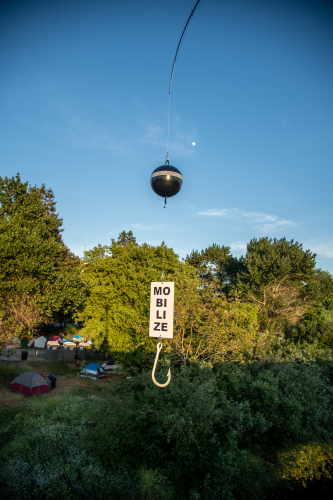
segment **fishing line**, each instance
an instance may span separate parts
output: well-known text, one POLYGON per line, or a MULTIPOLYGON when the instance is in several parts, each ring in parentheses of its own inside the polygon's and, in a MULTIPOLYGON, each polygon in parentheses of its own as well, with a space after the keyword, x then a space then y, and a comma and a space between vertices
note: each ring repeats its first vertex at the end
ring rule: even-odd
POLYGON ((161 280, 162 284, 164 280, 165 266, 165 237, 166 219, 166 203, 165 201, 164 210, 165 208, 164 217, 164 231, 163 248, 163 269, 161 277, 161 280))
POLYGON ((171 91, 174 73, 176 61, 181 45, 189 24, 192 17, 195 11, 198 6, 203 0, 197 0, 197 1, 186 23, 180 38, 175 55, 174 59, 170 78, 169 89, 169 96, 168 117, 168 124, 167 143, 167 147, 166 160, 165 164, 168 165, 169 163, 168 149, 169 139, 169 133, 170 111, 170 103, 171 91))
MULTIPOLYGON (((197 0, 196 4, 192 10, 183 30, 179 41, 177 47, 172 67, 169 85, 169 92, 168 115, 167 140, 167 148, 165 165, 169 165, 169 154, 168 150, 169 146, 170 121, 171 92, 174 73, 177 57, 185 35, 189 25, 191 19, 195 11, 199 5, 203 0, 197 0)), ((165 209, 164 216, 164 236, 162 252, 163 252, 163 267, 161 279, 162 284, 164 280, 165 268, 165 234, 166 212, 167 196, 165 196, 165 200, 164 209, 165 209)), ((171 178, 167 174, 167 179, 171 178)))

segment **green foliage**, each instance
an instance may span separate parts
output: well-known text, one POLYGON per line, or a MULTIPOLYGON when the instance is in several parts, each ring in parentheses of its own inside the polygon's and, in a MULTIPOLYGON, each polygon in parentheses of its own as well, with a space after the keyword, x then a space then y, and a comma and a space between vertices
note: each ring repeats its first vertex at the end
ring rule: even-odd
MULTIPOLYGON (((117 352, 117 361, 134 377, 115 387, 91 385, 89 390, 78 387, 70 394, 32 399, 16 414, 11 409, 0 411, 0 485, 2 498, 21 499, 103 499, 112 492, 115 498, 139 500, 201 500, 266 499, 285 494, 286 485, 300 492, 319 480, 331 480, 333 429, 333 278, 329 273, 315 269, 315 255, 294 240, 261 238, 250 240, 245 257, 233 258, 228 247, 213 245, 200 252, 194 251, 181 263, 171 248, 138 244, 132 232, 123 232, 108 246, 99 245, 86 253, 83 263, 61 241, 62 221, 56 213, 52 191, 23 184, 18 175, 10 179, 0 177, 0 347, 13 336, 29 335, 41 321, 62 320, 74 316, 85 325, 80 334, 91 338, 99 350, 117 352), (148 338, 150 283, 159 280, 165 267, 164 280, 176 281, 174 339, 165 341, 159 367, 173 364, 171 384, 162 390, 152 384, 150 371, 156 351, 156 341, 148 338)), ((22 371, 13 365, 0 363, 0 384, 5 388, 22 371)), ((65 362, 47 362, 48 374, 76 376, 65 362)), ((39 363, 25 362, 25 369, 41 369, 39 363)), ((76 326, 65 328, 69 335, 77 333, 76 326)))
POLYGON ((241 258, 244 269, 238 275, 234 290, 245 301, 256 304, 258 308, 260 325, 263 330, 268 329, 272 331, 284 330, 288 325, 296 324, 302 317, 311 303, 310 301, 313 297, 312 282, 316 280, 315 267, 315 255, 308 250, 303 250, 302 244, 293 241, 289 242, 285 239, 253 238, 247 246, 247 254, 241 258))
POLYGON ((242 361, 245 357, 245 353, 251 349, 257 333, 257 313, 256 308, 248 304, 243 304, 236 300, 227 300, 223 293, 216 293, 218 282, 217 278, 212 277, 203 287, 203 283, 198 277, 191 266, 186 265, 176 271, 174 279, 177 284, 175 291, 174 326, 174 339, 165 341, 173 363, 185 363, 200 360, 215 362, 223 360, 233 360, 242 361))
POLYGON ((332 460, 331 443, 333 439, 333 392, 330 378, 333 374, 333 363, 256 362, 243 364, 223 363, 213 366, 203 363, 195 363, 178 371, 174 369, 171 385, 162 390, 153 385, 149 374, 143 374, 113 388, 106 386, 100 397, 84 394, 62 394, 55 398, 37 398, 29 401, 29 411, 20 412, 11 425, 7 415, 4 424, 12 426, 6 431, 0 456, 0 487, 3 498, 46 499, 104 498, 110 491, 119 499, 147 500, 164 499, 174 500, 267 499, 284 492, 285 485, 299 483, 300 489, 323 477, 329 477, 332 460))
MULTIPOLYGON (((44 185, 40 188, 28 186, 28 183, 22 183, 19 174, 14 178, 0 177, 0 296, 7 299, 0 303, 0 310, 2 317, 6 315, 6 303, 11 304, 11 308, 19 311, 20 320, 16 321, 19 330, 16 334, 26 334, 30 324, 29 319, 25 319, 23 314, 26 310, 30 316, 34 306, 38 308, 43 318, 35 316, 35 326, 43 320, 57 319, 59 315, 69 314, 72 310, 81 308, 87 295, 87 285, 83 279, 79 266, 79 260, 70 252, 61 239, 62 223, 55 210, 55 203, 52 191, 46 189, 44 185), (28 307, 24 307, 23 300, 28 301, 28 307)), ((10 311, 9 316, 14 317, 10 311)))
POLYGON ((287 480, 294 486, 306 488, 313 480, 319 480, 323 478, 332 479, 333 457, 333 448, 332 443, 323 443, 312 442, 291 448, 286 451, 279 451, 277 457, 281 464, 281 469, 280 473, 282 478, 287 480))
MULTIPOLYGON (((149 321, 150 293, 150 281, 159 281, 163 263, 163 247, 140 246, 130 241, 125 244, 113 242, 110 247, 104 249, 102 254, 100 247, 86 254, 87 264, 84 271, 91 284, 91 293, 84 310, 77 318, 84 321, 85 325, 82 334, 91 338, 99 349, 121 353, 119 361, 133 373, 138 373, 151 362, 155 346, 155 341, 147 337, 149 321)), ((204 286, 193 267, 186 263, 180 263, 174 253, 164 247, 165 257, 166 280, 171 280, 177 283, 175 294, 175 332, 173 340, 166 340, 166 351, 172 363, 185 363, 196 360, 244 359, 244 353, 252 348, 256 330, 256 307, 236 301, 227 300, 223 293, 215 293, 219 285, 218 279, 212 276, 204 286)))
POLYGON ((301 342, 316 343, 323 349, 333 349, 333 277, 328 273, 318 269, 315 274, 315 278, 311 283, 311 292, 313 299, 313 304, 306 312, 304 316, 299 323, 288 328, 286 331, 288 338, 295 342, 301 342))
POLYGON ((153 349, 152 345, 150 350, 146 344, 138 346, 135 350, 128 349, 125 351, 117 354, 117 361, 121 366, 122 371, 132 376, 142 373, 144 371, 149 371, 153 365, 156 354, 153 349))
POLYGON ((118 237, 117 244, 124 246, 131 245, 137 245, 136 239, 133 234, 130 230, 127 234, 125 231, 122 231, 119 235, 118 237))
POLYGON ((179 375, 173 371, 172 383, 163 392, 151 384, 150 375, 144 375, 117 388, 118 398, 113 396, 104 418, 102 435, 99 426, 90 430, 91 439, 97 446, 101 459, 107 461, 111 456, 119 462, 134 467, 136 462, 151 468, 156 463, 163 464, 165 474, 171 478, 178 498, 188 498, 191 491, 194 498, 263 498, 268 489, 275 487, 277 478, 274 471, 278 465, 275 458, 276 450, 283 448, 288 449, 291 444, 311 439, 330 439, 332 434, 331 407, 333 392, 324 372, 316 365, 284 363, 239 365, 225 363, 215 367, 213 371, 207 364, 194 365, 182 370, 179 375))
POLYGON ((329 349, 324 349, 317 341, 312 343, 299 341, 295 343, 290 341, 283 333, 276 334, 273 332, 265 331, 263 332, 259 330, 253 343, 253 347, 247 351, 246 359, 250 361, 293 362, 316 361, 332 361, 332 351, 329 349))
POLYGON ((201 251, 193 250, 190 255, 187 255, 185 261, 197 269, 200 277, 204 282, 209 282, 213 280, 218 284, 220 289, 226 291, 229 289, 229 285, 234 282, 235 278, 242 268, 242 262, 230 254, 230 247, 221 246, 214 244, 201 251))
MULTIPOLYGON (((85 254, 84 278, 90 282, 91 292, 86 304, 84 311, 76 316, 76 320, 85 321, 81 334, 90 338, 94 341, 96 347, 119 352, 124 352, 129 348, 137 347, 146 336, 144 323, 149 313, 150 289, 150 281, 160 281, 163 267, 163 247, 151 247, 145 244, 139 246, 130 239, 124 245, 121 237, 121 243, 112 240, 110 247, 98 247, 85 254)), ((173 276, 177 268, 181 266, 176 255, 172 250, 164 247, 166 276, 173 276)))

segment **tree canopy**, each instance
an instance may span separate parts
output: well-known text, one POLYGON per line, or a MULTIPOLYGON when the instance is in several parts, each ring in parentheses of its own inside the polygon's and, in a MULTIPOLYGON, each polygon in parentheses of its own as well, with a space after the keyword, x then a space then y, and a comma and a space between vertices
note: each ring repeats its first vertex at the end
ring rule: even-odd
POLYGON ((234 292, 238 294, 243 300, 257 305, 259 309, 259 321, 262 328, 282 330, 289 324, 297 323, 309 307, 312 299, 311 286, 316 277, 315 264, 316 255, 308 250, 304 250, 302 244, 293 240, 289 241, 285 238, 272 240, 266 237, 258 239, 252 239, 248 245, 246 255, 240 259, 243 269, 238 273, 234 288, 234 292))
POLYGON ((85 277, 90 281, 91 292, 82 314, 76 317, 85 323, 83 333, 93 339, 96 345, 112 351, 124 352, 129 349, 134 350, 141 346, 151 349, 155 341, 148 337, 150 297, 150 282, 160 280, 163 266, 163 247, 165 254, 165 281, 176 281, 174 340, 165 340, 172 363, 185 363, 200 359, 212 360, 231 359, 243 359, 245 350, 252 348, 257 331, 256 326, 257 315, 256 307, 227 299, 224 294, 216 293, 218 282, 217 277, 210 277, 204 287, 194 268, 187 263, 180 262, 177 255, 165 246, 152 247, 148 245, 139 245, 125 233, 121 233, 118 241, 112 240, 111 246, 99 247, 85 253, 86 265, 84 271, 85 277))
MULTIPOLYGON (((132 235, 128 233, 121 233, 118 241, 112 240, 109 246, 99 246, 85 253, 84 277, 89 281, 91 289, 84 311, 75 317, 84 323, 83 333, 93 339, 97 346, 107 345, 112 350, 121 351, 139 343, 142 339, 142 319, 148 316, 149 307, 150 281, 160 281, 163 268, 163 246, 153 247, 146 244, 138 245, 132 235)), ((172 249, 164 247, 165 259, 165 280, 174 274, 175 270, 181 265, 177 256, 172 249)))
POLYGON ((215 279, 216 284, 220 289, 224 289, 225 293, 229 290, 230 284, 233 283, 238 273, 242 267, 242 262, 230 254, 230 247, 220 246, 216 244, 213 244, 202 251, 193 250, 190 255, 187 255, 185 261, 197 269, 201 279, 206 282, 210 282, 215 279))
POLYGON ((213 244, 200 251, 195 249, 182 262, 172 249, 163 244, 155 247, 145 244, 138 244, 132 232, 123 231, 108 245, 99 245, 86 252, 83 262, 67 248, 62 239, 62 220, 56 212, 56 204, 52 190, 44 187, 31 186, 17 175, 11 178, 0 177, 0 327, 4 345, 10 337, 33 331, 42 322, 60 321, 70 315, 84 323, 83 334, 94 340, 96 347, 119 352, 139 348, 150 349, 155 343, 148 336, 150 282, 162 280, 163 254, 165 263, 164 280, 176 281, 175 321, 174 326, 175 336, 172 342, 167 341, 169 354, 175 363, 201 359, 243 359, 246 351, 251 351, 258 333, 263 334, 266 339, 283 334, 291 343, 306 342, 333 349, 333 278, 329 273, 315 268, 315 254, 306 249, 298 241, 265 237, 249 241, 245 255, 239 258, 233 256, 228 246, 213 244))
MULTIPOLYGON (((72 254, 63 242, 61 235, 62 231, 62 221, 56 212, 53 192, 42 184, 41 188, 29 186, 27 182, 22 184, 19 173, 14 178, 0 177, 0 282, 1 314, 3 318, 7 317, 6 304, 12 303, 20 309, 20 303, 25 304, 30 303, 30 310, 38 309, 44 322, 58 319, 59 314, 68 313, 74 308, 79 308, 83 305, 88 289, 80 271, 80 260, 72 254)), ((17 335, 25 331, 24 322, 16 330, 17 335)))

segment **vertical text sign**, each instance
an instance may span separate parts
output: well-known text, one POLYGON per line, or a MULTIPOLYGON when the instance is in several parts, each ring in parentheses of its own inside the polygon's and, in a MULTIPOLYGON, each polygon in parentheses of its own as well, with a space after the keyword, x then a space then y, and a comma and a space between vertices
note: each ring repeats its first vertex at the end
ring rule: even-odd
POLYGON ((173 338, 173 327, 174 305, 174 282, 151 282, 150 316, 149 337, 173 338))

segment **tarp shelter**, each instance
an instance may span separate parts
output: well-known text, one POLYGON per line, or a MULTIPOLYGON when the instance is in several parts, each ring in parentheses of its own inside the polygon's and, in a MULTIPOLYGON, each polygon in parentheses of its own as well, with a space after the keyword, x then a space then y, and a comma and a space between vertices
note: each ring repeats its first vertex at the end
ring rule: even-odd
POLYGON ((29 371, 19 375, 13 382, 8 390, 19 393, 28 397, 36 395, 40 395, 44 393, 49 393, 50 391, 47 383, 42 374, 37 372, 29 371))
POLYGON ((101 367, 101 366, 96 363, 91 363, 85 367, 80 373, 79 376, 89 377, 92 378, 96 379, 103 378, 107 378, 107 377, 104 372, 104 371, 101 367))
POLYGON ((78 335, 77 335, 73 337, 72 341, 76 342, 80 342, 84 341, 84 338, 82 336, 78 335))
POLYGON ((36 337, 31 341, 28 343, 28 347, 37 348, 45 348, 46 346, 47 339, 43 336, 40 336, 36 337))
POLYGON ((55 335, 55 336, 50 337, 47 341, 48 342, 52 341, 53 342, 59 342, 57 343, 62 344, 62 341, 60 337, 55 335))
POLYGON ((108 373, 113 372, 115 368, 118 368, 118 365, 116 365, 114 360, 109 360, 105 362, 104 363, 101 367, 104 371, 104 372, 108 373))

